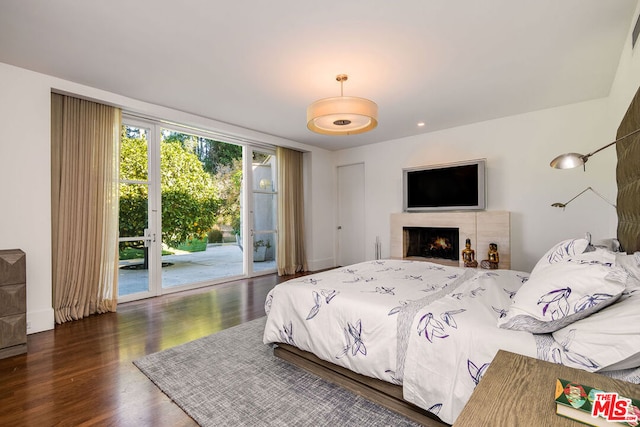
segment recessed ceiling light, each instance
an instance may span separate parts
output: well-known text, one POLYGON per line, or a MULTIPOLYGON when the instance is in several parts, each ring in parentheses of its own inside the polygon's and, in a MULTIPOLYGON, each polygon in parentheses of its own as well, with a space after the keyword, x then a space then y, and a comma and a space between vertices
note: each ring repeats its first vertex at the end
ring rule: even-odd
POLYGON ((425 122, 418 122, 417 125, 419 127, 423 127, 425 126, 425 122))

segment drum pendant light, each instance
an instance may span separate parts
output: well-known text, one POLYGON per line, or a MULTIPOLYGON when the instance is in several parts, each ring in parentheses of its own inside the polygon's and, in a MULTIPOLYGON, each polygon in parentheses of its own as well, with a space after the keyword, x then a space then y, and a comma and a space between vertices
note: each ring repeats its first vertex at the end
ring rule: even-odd
POLYGON ((314 102, 307 109, 307 126, 311 131, 322 134, 331 135, 347 135, 363 133, 374 129, 377 125, 378 107, 376 103, 370 100, 364 98, 343 96, 343 84, 349 77, 345 74, 338 74, 335 79, 341 84, 341 95, 338 97, 324 98, 314 102))

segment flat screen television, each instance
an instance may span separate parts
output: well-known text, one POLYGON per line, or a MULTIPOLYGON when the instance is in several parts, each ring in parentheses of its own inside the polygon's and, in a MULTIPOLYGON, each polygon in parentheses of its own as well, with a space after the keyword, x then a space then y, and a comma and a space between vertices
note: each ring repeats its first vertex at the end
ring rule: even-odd
POLYGON ((468 210, 484 210, 486 205, 485 159, 467 161, 448 164, 433 165, 403 169, 403 192, 404 196, 403 207, 404 212, 441 211, 468 210))

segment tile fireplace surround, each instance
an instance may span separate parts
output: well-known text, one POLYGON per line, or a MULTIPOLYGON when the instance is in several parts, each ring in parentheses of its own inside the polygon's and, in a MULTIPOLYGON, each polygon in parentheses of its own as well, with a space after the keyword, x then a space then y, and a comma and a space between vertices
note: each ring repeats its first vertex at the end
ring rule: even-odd
MULTIPOLYGON (((467 238, 471 239, 471 248, 475 250, 475 256, 478 263, 487 258, 489 243, 497 243, 500 258, 499 269, 511 269, 510 248, 510 213, 506 211, 472 211, 470 212, 440 212, 418 213, 397 213, 391 215, 391 239, 390 254, 392 258, 401 259, 405 258, 406 250, 404 227, 442 227, 459 229, 459 249, 463 250, 467 238)), ((450 265, 458 265, 463 267, 463 262, 461 257, 459 261, 429 259, 429 261, 450 265)))

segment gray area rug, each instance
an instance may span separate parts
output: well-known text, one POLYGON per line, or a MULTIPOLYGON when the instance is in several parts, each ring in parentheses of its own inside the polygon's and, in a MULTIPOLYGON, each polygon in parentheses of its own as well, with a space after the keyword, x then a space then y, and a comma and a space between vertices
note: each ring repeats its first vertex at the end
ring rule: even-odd
POLYGON ((272 348, 262 343, 265 318, 260 318, 176 347, 146 356, 133 363, 168 396, 201 426, 402 426, 419 426, 410 420, 275 357, 272 348))

